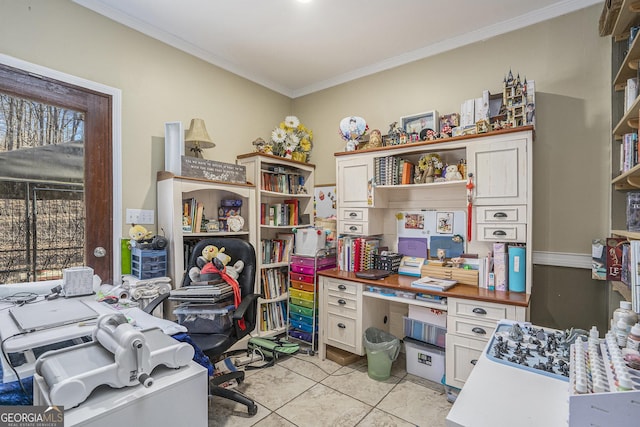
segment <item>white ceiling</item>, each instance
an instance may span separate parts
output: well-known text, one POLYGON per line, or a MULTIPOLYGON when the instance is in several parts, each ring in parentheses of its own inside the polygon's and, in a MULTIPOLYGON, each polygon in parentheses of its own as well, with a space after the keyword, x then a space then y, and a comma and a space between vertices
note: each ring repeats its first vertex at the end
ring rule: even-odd
POLYGON ((598 0, 315 0, 303 3, 298 0, 72 0, 77 3, 111 19, 220 67, 292 98, 300 96, 514 30, 602 2, 598 0))

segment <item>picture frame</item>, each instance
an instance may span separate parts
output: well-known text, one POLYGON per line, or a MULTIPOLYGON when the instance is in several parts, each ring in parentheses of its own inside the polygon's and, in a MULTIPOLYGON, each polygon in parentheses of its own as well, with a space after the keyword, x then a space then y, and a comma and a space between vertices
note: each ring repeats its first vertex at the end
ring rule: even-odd
POLYGON ((454 220, 454 216, 453 212, 442 212, 438 211, 440 212, 436 212, 436 225, 438 234, 453 234, 454 220))
POLYGON ((402 129, 406 132, 409 141, 413 142, 421 139, 420 136, 423 130, 430 129, 436 132, 440 131, 439 122, 439 116, 437 110, 432 110, 424 112, 400 117, 400 124, 402 129))

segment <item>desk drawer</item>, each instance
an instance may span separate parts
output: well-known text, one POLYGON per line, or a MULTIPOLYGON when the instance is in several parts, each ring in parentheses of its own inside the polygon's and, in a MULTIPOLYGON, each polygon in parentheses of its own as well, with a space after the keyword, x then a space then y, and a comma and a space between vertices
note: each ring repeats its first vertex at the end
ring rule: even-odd
POLYGON ((329 293, 338 295, 342 294, 346 295, 350 295, 355 298, 357 291, 357 284, 353 283, 346 283, 334 281, 328 281, 326 287, 329 293))
POLYGON ((368 214, 369 210, 364 208, 349 208, 347 209, 340 209, 340 216, 339 216, 342 220, 349 221, 359 221, 368 222, 368 214))
POLYGON ((522 205, 523 206, 509 206, 487 207, 479 206, 476 208, 477 216, 477 223, 526 223, 526 206, 522 205))
POLYGON ((327 298, 328 311, 331 312, 349 316, 355 318, 355 314, 357 309, 357 300, 329 294, 327 298))
POLYGON ((370 234, 369 231, 369 223, 345 222, 341 222, 339 233, 351 234, 366 235, 370 234))
POLYGON ((449 318, 452 316, 459 316, 496 322, 502 319, 516 319, 516 311, 515 306, 479 301, 459 299, 455 298, 448 298, 448 308, 449 318))
POLYGON ((455 334, 447 334, 446 341, 445 364, 447 384, 454 387, 463 388, 465 382, 473 369, 486 345, 486 341, 482 340, 460 337, 455 334))
POLYGON ((471 319, 453 316, 448 316, 448 327, 447 331, 450 333, 455 333, 456 335, 488 341, 495 331, 497 322, 478 319, 471 319))
POLYGON ((327 343, 335 346, 355 353, 356 345, 356 323, 355 319, 345 317, 329 313, 327 317, 326 332, 327 343))
POLYGON ((526 242, 526 224, 485 224, 477 223, 477 240, 482 241, 518 242, 526 242))

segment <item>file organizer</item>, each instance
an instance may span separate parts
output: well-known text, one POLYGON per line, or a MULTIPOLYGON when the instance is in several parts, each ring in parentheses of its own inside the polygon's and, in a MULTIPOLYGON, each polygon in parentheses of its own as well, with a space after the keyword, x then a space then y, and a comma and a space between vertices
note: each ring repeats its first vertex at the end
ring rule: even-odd
POLYGON ((526 251, 525 247, 517 246, 509 246, 508 251, 508 288, 510 292, 525 292, 526 286, 526 251))

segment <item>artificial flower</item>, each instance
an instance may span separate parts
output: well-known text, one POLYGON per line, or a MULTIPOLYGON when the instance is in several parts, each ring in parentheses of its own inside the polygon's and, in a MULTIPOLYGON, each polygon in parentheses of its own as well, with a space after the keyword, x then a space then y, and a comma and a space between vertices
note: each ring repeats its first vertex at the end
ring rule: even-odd
POLYGON ((284 120, 271 132, 271 141, 273 154, 284 157, 288 157, 293 153, 297 152, 306 154, 308 159, 312 146, 313 135, 311 130, 305 127, 296 116, 286 116, 284 120))

